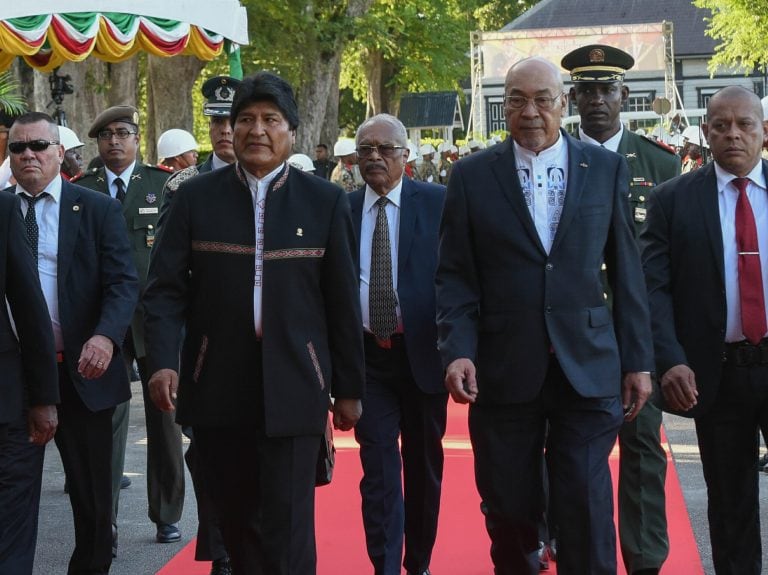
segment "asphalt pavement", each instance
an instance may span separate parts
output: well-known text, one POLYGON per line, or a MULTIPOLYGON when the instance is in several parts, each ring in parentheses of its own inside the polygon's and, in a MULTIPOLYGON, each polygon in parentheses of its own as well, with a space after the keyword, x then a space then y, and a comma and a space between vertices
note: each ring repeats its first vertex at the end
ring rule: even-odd
MULTIPOLYGON (((155 526, 147 517, 146 479, 144 474, 146 457, 146 437, 141 389, 139 382, 134 382, 125 470, 133 482, 130 487, 121 491, 119 518, 119 548, 110 573, 114 575, 153 575, 194 537, 197 525, 195 500, 191 482, 187 472, 185 505, 180 527, 182 538, 179 543, 159 544, 155 542, 155 526)), ((56 446, 51 442, 47 449, 42 491, 39 533, 34 574, 39 575, 54 575, 65 574, 68 560, 74 545, 71 511, 68 496, 63 492, 64 476, 56 446)), ((706 490, 703 479, 693 423, 688 419, 665 414, 664 424, 706 574, 713 575, 706 514, 706 490)), ((763 529, 763 548, 768 550, 767 507, 763 506, 761 513, 763 529)), ((761 473, 760 480, 761 493, 768 492, 768 474, 761 473)))

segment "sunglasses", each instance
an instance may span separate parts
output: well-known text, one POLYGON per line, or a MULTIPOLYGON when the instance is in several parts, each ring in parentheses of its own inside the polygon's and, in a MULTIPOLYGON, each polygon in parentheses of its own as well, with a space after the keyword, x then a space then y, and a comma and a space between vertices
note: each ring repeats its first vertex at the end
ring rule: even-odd
POLYGON ((34 152, 41 152, 46 150, 50 145, 60 145, 60 142, 39 139, 37 140, 19 142, 10 142, 7 146, 11 153, 16 154, 21 154, 28 148, 34 152))

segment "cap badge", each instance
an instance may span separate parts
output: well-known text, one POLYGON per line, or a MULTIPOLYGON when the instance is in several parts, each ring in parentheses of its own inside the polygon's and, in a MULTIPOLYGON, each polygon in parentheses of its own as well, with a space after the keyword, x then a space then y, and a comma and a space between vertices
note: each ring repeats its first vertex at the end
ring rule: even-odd
POLYGON ((215 89, 214 94, 217 101, 226 102, 233 102, 234 92, 227 86, 222 86, 215 89))
POLYGON ((589 52, 589 59, 590 63, 603 63, 605 60, 605 54, 603 50, 595 48, 589 52))

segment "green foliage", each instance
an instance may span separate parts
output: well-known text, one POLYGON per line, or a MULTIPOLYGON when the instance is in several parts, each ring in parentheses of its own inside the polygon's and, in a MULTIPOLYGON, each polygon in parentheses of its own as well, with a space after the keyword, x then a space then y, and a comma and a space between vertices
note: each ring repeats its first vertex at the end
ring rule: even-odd
POLYGON ((713 74, 719 67, 744 67, 745 73, 754 68, 768 66, 768 0, 693 0, 697 7, 710 10, 713 17, 707 19, 708 23, 707 34, 720 42, 716 47, 716 52, 709 64, 709 71, 713 74))
POLYGON ((0 73, 0 110, 11 116, 19 115, 25 112, 27 107, 20 91, 20 85, 14 78, 10 72, 0 73))

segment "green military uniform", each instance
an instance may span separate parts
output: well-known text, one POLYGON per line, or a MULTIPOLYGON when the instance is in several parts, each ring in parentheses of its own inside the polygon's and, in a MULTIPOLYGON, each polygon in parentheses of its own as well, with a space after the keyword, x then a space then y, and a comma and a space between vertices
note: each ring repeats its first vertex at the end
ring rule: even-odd
MULTIPOLYGON (((669 550, 665 503, 666 453, 661 444, 660 432, 662 421, 661 411, 650 399, 632 421, 625 421, 619 432, 620 459, 618 499, 620 547, 626 571, 630 574, 645 570, 656 572, 666 560, 669 550)), ((616 151, 625 158, 629 169, 629 204, 636 231, 643 226, 646 216, 646 201, 655 186, 680 174, 681 160, 674 152, 660 144, 624 129, 616 151)), ((576 84, 615 84, 621 89, 625 72, 635 64, 630 54, 610 46, 600 45, 588 45, 573 50, 562 59, 561 65, 571 73, 571 80, 576 84)), ((590 97, 597 103, 600 97, 595 94, 590 97)))
POLYGON ((439 183, 447 186, 450 175, 453 165, 453 163, 450 159, 441 157, 438 166, 439 183))
POLYGON ((355 181, 355 179, 353 171, 347 167, 341 160, 334 169, 331 175, 330 181, 335 184, 343 188, 345 191, 350 192, 354 191, 360 187, 355 181))
POLYGON ((417 179, 424 182, 435 183, 439 183, 439 179, 438 170, 434 163, 430 160, 424 160, 421 166, 418 167, 417 174, 418 174, 417 179))

